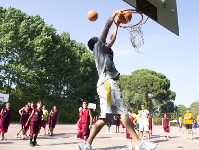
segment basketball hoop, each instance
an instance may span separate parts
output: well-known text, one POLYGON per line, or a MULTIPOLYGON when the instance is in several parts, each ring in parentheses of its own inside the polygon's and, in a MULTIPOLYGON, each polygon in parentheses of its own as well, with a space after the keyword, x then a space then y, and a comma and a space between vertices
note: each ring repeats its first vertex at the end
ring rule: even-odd
MULTIPOLYGON (((144 18, 142 12, 139 11, 135 9, 123 9, 121 12, 124 16, 126 20, 127 24, 128 25, 122 25, 124 26, 119 25, 119 27, 127 29, 129 32, 129 36, 130 42, 131 42, 133 47, 134 47, 136 52, 139 53, 141 52, 138 50, 140 46, 144 44, 144 40, 143 36, 142 25, 145 24, 148 19, 148 17, 144 22, 143 20, 144 18), (129 19, 124 15, 126 14, 123 14, 126 10, 127 11, 131 13, 132 14, 138 14, 142 17, 141 18, 139 22, 135 24, 131 24, 129 19)), ((114 22, 116 25, 115 19, 114 22)))

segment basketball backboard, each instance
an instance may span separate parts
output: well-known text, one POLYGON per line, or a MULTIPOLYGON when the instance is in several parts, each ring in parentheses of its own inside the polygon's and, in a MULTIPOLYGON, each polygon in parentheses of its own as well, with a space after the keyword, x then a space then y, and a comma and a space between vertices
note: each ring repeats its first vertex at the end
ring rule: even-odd
POLYGON ((8 102, 9 96, 9 94, 1 94, 0 92, 0 103, 8 102))
POLYGON ((91 109, 96 109, 96 104, 92 103, 88 103, 88 108, 91 109))
POLYGON ((127 3, 143 13, 144 14, 155 21, 169 30, 175 34, 179 36, 179 31, 178 20, 177 9, 176 0, 123 0, 127 3))

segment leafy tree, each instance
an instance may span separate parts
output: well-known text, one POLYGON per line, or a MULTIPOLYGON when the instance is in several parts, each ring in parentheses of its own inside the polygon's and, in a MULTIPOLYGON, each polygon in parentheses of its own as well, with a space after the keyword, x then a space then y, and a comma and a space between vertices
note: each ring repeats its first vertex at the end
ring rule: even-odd
MULTIPOLYGON (((142 70, 137 70, 133 72, 132 73, 130 76, 125 76, 127 75, 122 76, 118 82, 119 86, 124 90, 124 89, 127 90, 132 91, 141 95, 144 97, 145 97, 146 104, 148 107, 149 101, 149 100, 153 100, 159 103, 160 104, 167 104, 169 100, 170 101, 169 104, 173 103, 172 99, 173 100, 175 100, 175 98, 176 94, 169 89, 170 87, 170 83, 169 79, 166 78, 166 76, 160 73, 155 73, 157 72, 147 69, 140 69, 142 70)), ((168 110, 163 110, 167 107, 162 107, 162 111, 166 111, 168 110)))
MULTIPOLYGON (((56 35, 56 29, 54 29, 52 25, 47 25, 41 17, 37 15, 35 16, 29 16, 17 9, 13 8, 3 9, 1 6, 0 11, 0 86, 0 90, 2 90, 6 93, 10 94, 10 101, 12 106, 16 112, 25 104, 29 101, 36 101, 41 100, 50 108, 55 104, 60 111, 61 115, 66 115, 68 119, 63 120, 70 122, 74 121, 71 117, 77 114, 78 108, 81 104, 82 99, 87 99, 88 101, 97 103, 96 91, 97 73, 95 66, 94 59, 90 52, 86 49, 85 45, 70 39, 70 35, 64 32, 60 35, 56 35), (67 114, 66 110, 72 112, 67 114)), ((18 113, 12 113, 17 115, 18 113)))
POLYGON ((143 96, 137 93, 133 93, 135 92, 129 91, 124 89, 123 91, 122 89, 122 96, 128 109, 133 110, 135 112, 139 112, 137 111, 141 109, 140 105, 141 107, 142 103, 143 105, 145 101, 144 97, 141 97, 143 96))
POLYGON ((178 108, 178 113, 183 116, 186 112, 187 108, 185 105, 180 104, 176 107, 178 108))
POLYGON ((198 118, 197 117, 199 114, 199 110, 198 112, 199 108, 199 103, 197 102, 193 102, 190 106, 189 108, 192 113, 194 118, 198 118))

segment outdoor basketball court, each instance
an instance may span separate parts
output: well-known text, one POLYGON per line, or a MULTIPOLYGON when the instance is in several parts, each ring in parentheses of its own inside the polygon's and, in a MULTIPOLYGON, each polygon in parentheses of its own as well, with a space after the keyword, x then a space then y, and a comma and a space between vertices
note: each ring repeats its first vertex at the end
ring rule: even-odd
MULTIPOLYGON (((176 0, 123 0, 130 5, 126 10, 133 14, 137 14, 141 16, 141 20, 134 24, 131 24, 129 18, 125 16, 125 20, 129 23, 121 25, 122 28, 128 28, 130 36, 130 41, 137 52, 139 52, 138 48, 144 43, 144 39, 141 28, 145 23, 147 21, 147 17, 153 20, 177 35, 179 35, 179 31, 176 0), (133 6, 134 8, 130 7, 133 6)), ((29 146, 29 139, 23 140, 19 138, 15 138, 15 135, 20 128, 20 124, 11 124, 8 131, 5 136, 7 140, 0 141, 0 150, 25 150, 29 149, 54 150, 60 149, 73 150, 78 150, 77 144, 81 142, 80 140, 76 140, 77 131, 77 127, 74 125, 57 125, 55 129, 53 137, 47 135, 39 136, 37 141, 40 146, 32 147, 29 146)), ((156 149, 159 150, 178 150, 176 149, 186 150, 190 149, 194 150, 198 150, 199 134, 194 134, 194 140, 184 140, 184 133, 178 131, 178 127, 171 127, 171 139, 169 140, 165 139, 163 131, 162 126, 155 126, 153 129, 153 135, 151 141, 157 143, 158 145, 156 149)), ((106 125, 102 130, 96 137, 92 145, 94 150, 124 150, 127 144, 126 133, 114 133, 115 129, 114 124, 111 129, 113 133, 106 134, 106 125)), ((122 132, 122 129, 119 131, 122 132)), ((43 133, 43 130, 40 131, 43 133)), ((146 26, 147 29, 147 23, 146 26)))
MULTIPOLYGON (((25 140, 21 140, 20 137, 16 138, 15 137, 16 132, 17 132, 21 125, 11 124, 9 128, 8 133, 4 136, 8 139, 5 141, 0 141, 0 150, 25 150, 29 149, 48 150, 78 150, 77 145, 80 141, 81 140, 76 140, 76 135, 77 133, 76 126, 67 124, 63 125, 57 125, 53 137, 51 137, 47 135, 43 135, 38 137, 38 144, 41 146, 34 147, 30 147, 29 144, 29 139, 25 140)), ((154 126, 153 131, 153 137, 151 141, 157 143, 158 143, 158 147, 155 149, 160 150, 186 150, 190 149, 194 150, 198 150, 199 136, 199 134, 194 134, 194 140, 185 140, 184 137, 184 133, 179 133, 178 127, 171 127, 171 139, 169 140, 165 139, 164 136, 163 131, 161 126, 154 126)), ((108 134, 107 132, 106 134, 106 125, 102 130, 97 136, 93 143, 93 149, 96 150, 125 150, 125 149, 127 142, 126 137, 125 139, 126 134, 124 133, 114 133, 115 131, 115 126, 114 124, 111 128, 112 133, 108 134)), ((185 128, 183 128, 184 132, 185 128)))

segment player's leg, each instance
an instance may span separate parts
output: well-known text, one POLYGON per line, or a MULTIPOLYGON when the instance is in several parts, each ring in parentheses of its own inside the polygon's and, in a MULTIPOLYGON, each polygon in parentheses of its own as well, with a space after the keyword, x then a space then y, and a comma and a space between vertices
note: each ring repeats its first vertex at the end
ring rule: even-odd
POLYGON ((33 142, 33 146, 39 146, 37 142, 38 133, 40 132, 41 124, 40 122, 35 122, 34 131, 33 142))
POLYGON ((126 130, 126 138, 128 143, 127 144, 126 150, 127 149, 128 150, 132 150, 132 138, 129 132, 126 130))
POLYGON ((5 132, 4 131, 0 133, 2 133, 2 135, 1 140, 5 140, 5 132))
POLYGON ((189 135, 189 126, 190 125, 186 124, 186 134, 184 135, 186 135, 185 139, 188 139, 189 135))
POLYGON ((1 129, 2 135, 1 140, 8 140, 5 138, 5 134, 8 130, 9 123, 8 120, 4 120, 6 121, 2 121, 2 124, 1 129))
POLYGON ((16 134, 15 137, 19 137, 18 136, 23 129, 22 127, 21 127, 16 134))
POLYGON ((189 126, 189 130, 191 137, 192 140, 193 138, 193 131, 191 123, 189 126))
POLYGON ((92 144, 93 140, 98 133, 100 132, 103 127, 107 122, 107 119, 103 118, 100 118, 96 123, 93 128, 91 133, 88 139, 87 140, 88 143, 91 144, 92 144))
POLYGON ((144 126, 140 124, 139 127, 139 136, 141 140, 143 138, 144 126))
POLYGON ((30 126, 30 132, 29 137, 30 135, 30 141, 29 146, 35 146, 33 144, 33 140, 34 126, 34 122, 31 121, 30 126))
POLYGON ((167 131, 167 138, 170 139, 171 139, 170 134, 170 128, 168 126, 167 131))
POLYGON ((150 142, 150 135, 149 131, 145 130, 145 133, 149 142, 150 142))
POLYGON ((82 125, 83 124, 79 123, 78 128, 77 138, 75 139, 81 139, 83 135, 82 129, 82 125))
POLYGON ((46 135, 46 121, 44 119, 44 123, 43 127, 44 131, 44 135, 46 135))
POLYGON ((120 122, 118 122, 117 127, 117 133, 119 133, 120 122))
POLYGON ((91 133, 88 138, 87 141, 79 144, 78 145, 79 150, 89 150, 93 149, 91 147, 91 145, 95 137, 100 131, 107 122, 108 120, 104 118, 100 118, 95 124, 93 128, 91 133))

